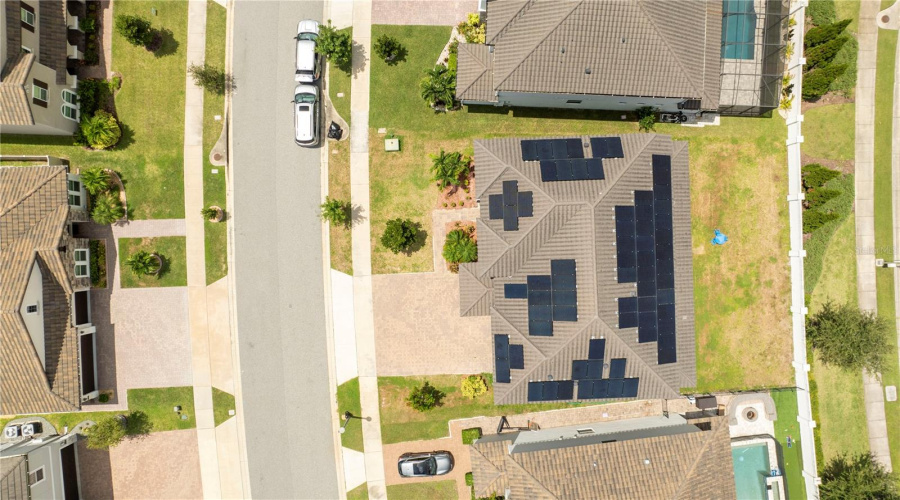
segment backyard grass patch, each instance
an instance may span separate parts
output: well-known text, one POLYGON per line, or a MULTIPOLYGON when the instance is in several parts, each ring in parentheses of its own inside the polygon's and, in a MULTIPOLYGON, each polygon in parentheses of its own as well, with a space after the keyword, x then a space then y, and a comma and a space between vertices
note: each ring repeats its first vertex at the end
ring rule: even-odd
MULTIPOLYGON (((333 199, 345 201, 351 201, 350 182, 350 144, 348 140, 343 142, 329 141, 329 147, 330 151, 328 163, 328 195, 333 199)), ((332 268, 347 274, 353 275, 352 260, 352 235, 351 226, 331 225, 329 229, 331 264, 332 268)), ((345 130, 345 134, 350 132, 345 130)))
POLYGON ((159 3, 123 1, 113 3, 114 14, 148 15, 152 6, 157 9, 157 15, 150 17, 153 27, 171 30, 173 38, 165 44, 162 50, 171 53, 158 57, 141 47, 133 47, 117 33, 113 32, 112 69, 122 74, 122 87, 116 98, 116 111, 122 127, 122 139, 115 149, 104 151, 89 151, 73 144, 73 137, 3 135, 3 155, 50 155, 69 159, 72 168, 103 167, 120 172, 127 193, 130 219, 164 219, 184 217, 183 156, 186 57, 187 1, 177 0, 159 3))
MULTIPOLYGON (((204 91, 203 160, 204 164, 203 185, 205 207, 215 205, 225 209, 227 204, 226 195, 226 166, 216 167, 209 162, 209 154, 222 133, 225 120, 225 97, 204 91), (220 120, 215 120, 216 115, 220 115, 220 120)), ((228 213, 222 222, 216 223, 204 221, 205 236, 205 267, 207 285, 215 282, 227 275, 227 227, 228 213)), ((206 46, 205 59, 207 63, 223 69, 225 68, 226 9, 215 2, 208 2, 207 7, 206 46)), ((190 217, 200 217, 200 214, 186 214, 190 217)))
MULTIPOLYGON (((338 411, 343 423, 343 413, 349 411, 355 416, 361 416, 361 409, 359 383, 358 378, 354 378, 338 386, 337 391, 338 411)), ((362 424, 359 419, 351 419, 345 427, 345 430, 341 437, 342 446, 351 449, 361 452, 364 451, 363 445, 362 424)))
POLYGON ((119 270, 122 288, 145 287, 162 287, 187 286, 186 269, 186 248, 185 237, 178 236, 176 237, 141 238, 120 238, 118 252, 120 266, 119 270), (141 250, 159 254, 163 262, 161 272, 157 275, 135 275, 127 265, 126 260, 132 255, 141 250))
POLYGON ((804 114, 803 131, 804 141, 801 147, 804 153, 812 157, 841 161, 855 159, 855 104, 851 103, 821 106, 810 109, 804 114))
POLYGON ((436 481, 422 482, 394 485, 390 485, 386 487, 387 497, 393 500, 419 500, 423 499, 436 500, 457 500, 456 480, 445 480, 443 481, 436 481))
POLYGON ((369 496, 368 497, 367 483, 363 483, 363 484, 347 492, 347 500, 368 500, 369 496))
POLYGON ((799 424, 797 420, 798 412, 796 390, 774 390, 770 394, 775 403, 778 418, 774 423, 776 440, 781 450, 787 487, 787 497, 799 499, 806 498, 805 484, 802 475, 802 459, 799 424), (790 435, 793 445, 788 449, 787 439, 790 435))
POLYGON ((235 399, 233 395, 212 386, 212 392, 215 427, 226 421, 233 416, 229 414, 229 410, 236 410, 235 399))

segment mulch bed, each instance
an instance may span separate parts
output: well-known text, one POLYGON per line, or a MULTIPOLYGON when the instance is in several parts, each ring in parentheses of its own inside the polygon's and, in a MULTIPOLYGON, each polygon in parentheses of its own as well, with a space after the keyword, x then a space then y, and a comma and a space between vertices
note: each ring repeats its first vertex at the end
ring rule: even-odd
POLYGON ((474 194, 475 192, 475 178, 474 169, 470 168, 470 172, 467 178, 468 183, 463 188, 463 185, 457 186, 449 186, 439 193, 436 205, 438 209, 455 209, 475 207, 476 203, 474 194))
MULTIPOLYGON (((477 226, 475 221, 454 221, 446 223, 444 229, 444 233, 445 235, 454 230, 461 229, 466 230, 471 234, 471 239, 477 243, 477 226)), ((458 273, 459 264, 445 261, 445 264, 452 273, 458 273)))
POLYGON ((853 174, 855 170, 855 164, 854 160, 834 160, 814 157, 801 153, 801 165, 807 165, 812 163, 816 163, 833 170, 837 170, 845 174, 853 174))
POLYGON ((804 113, 810 109, 822 106, 837 104, 853 103, 855 100, 830 91, 817 100, 812 102, 808 101, 801 101, 801 111, 804 113))

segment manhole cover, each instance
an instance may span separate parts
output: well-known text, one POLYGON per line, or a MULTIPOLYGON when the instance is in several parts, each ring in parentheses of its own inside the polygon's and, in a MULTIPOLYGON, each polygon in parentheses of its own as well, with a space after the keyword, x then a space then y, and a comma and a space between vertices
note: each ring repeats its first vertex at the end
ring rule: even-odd
POLYGON ((887 24, 890 21, 890 17, 887 15, 883 15, 881 19, 883 23, 887 24))
POLYGON ((218 161, 221 160, 222 156, 221 154, 217 153, 216 152, 213 156, 214 160, 218 161))

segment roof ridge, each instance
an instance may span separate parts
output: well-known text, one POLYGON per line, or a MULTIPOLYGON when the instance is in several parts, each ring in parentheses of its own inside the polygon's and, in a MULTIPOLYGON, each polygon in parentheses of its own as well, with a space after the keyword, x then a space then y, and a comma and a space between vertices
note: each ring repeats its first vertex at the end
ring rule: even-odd
POLYGON ((484 481, 490 486, 498 478, 503 474, 496 465, 489 459, 474 445, 469 446, 470 453, 473 451, 483 459, 491 468, 491 472, 489 480, 484 481))
MULTIPOLYGON (((468 46, 471 45, 478 45, 484 47, 482 44, 475 44, 463 43, 458 45, 469 55, 469 60, 474 60, 481 66, 481 71, 478 76, 472 79, 470 84, 461 89, 457 88, 455 93, 459 95, 463 94, 475 85, 479 81, 483 78, 488 71, 487 65, 482 62, 480 58, 476 56, 468 46)), ((457 83, 459 80, 457 77, 457 83)))
POLYGON ((699 452, 694 455, 694 460, 690 467, 683 475, 681 481, 676 489, 674 497, 675 499, 682 498, 682 494, 686 488, 692 483, 692 477, 697 469, 702 457, 704 457, 714 439, 714 435, 719 432, 722 425, 720 421, 715 430, 709 431, 701 431, 701 434, 705 433, 706 435, 703 440, 703 444, 699 452))
POLYGON ((535 485, 542 489, 545 494, 552 498, 560 498, 552 492, 537 478, 532 474, 532 472, 524 468, 524 466, 515 460, 512 455, 506 455, 506 459, 508 456, 509 462, 511 462, 529 478, 532 480, 535 485))
MULTIPOLYGON (((55 179, 61 172, 66 172, 66 168, 55 168, 56 166, 48 166, 32 167, 28 167, 26 168, 43 169, 47 169, 52 173, 37 183, 36 183, 34 187, 18 199, 16 203, 5 210, 0 211, 0 218, 6 215, 15 208, 22 204, 25 200, 29 198, 51 181, 55 179)), ((3 167, 8 169, 17 168, 23 168, 21 167, 3 167)))
POLYGON ((524 14, 537 0, 526 0, 521 7, 508 21, 497 33, 490 41, 486 41, 486 44, 497 45, 494 42, 500 38, 508 31, 510 26, 524 14))

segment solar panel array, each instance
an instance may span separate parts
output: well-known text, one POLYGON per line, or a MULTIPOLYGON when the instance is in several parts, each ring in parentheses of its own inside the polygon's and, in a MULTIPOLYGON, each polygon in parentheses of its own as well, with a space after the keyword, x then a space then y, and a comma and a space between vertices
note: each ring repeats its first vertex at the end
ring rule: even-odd
POLYGON ((620 137, 591 137, 590 141, 592 152, 592 156, 595 158, 624 158, 624 154, 621 139, 620 137))
POLYGON ((553 321, 566 321, 573 322, 577 321, 576 262, 571 260, 551 260, 551 275, 527 275, 527 284, 506 284, 504 288, 504 298, 527 299, 528 303, 528 327, 529 335, 540 336, 553 336, 553 321))
POLYGON ((502 182, 502 194, 489 195, 489 219, 495 220, 502 219, 504 231, 518 231, 518 217, 533 217, 533 195, 532 191, 518 192, 518 181, 514 180, 502 182))
POLYGON ((573 379, 578 380, 578 399, 593 399, 637 397, 639 378, 625 378, 625 369, 627 360, 623 358, 616 358, 611 360, 607 379, 602 377, 603 361, 601 357, 597 360, 573 360, 573 379))
POLYGON ((572 400, 574 395, 574 380, 562 380, 560 381, 549 381, 529 382, 528 387, 528 401, 538 401, 572 400))
POLYGON ((605 178, 603 169, 602 158, 624 158, 620 137, 610 137, 608 138, 590 138, 593 152, 592 158, 585 158, 582 144, 579 138, 541 140, 521 140, 522 161, 540 161, 541 179, 544 182, 587 180, 601 180, 605 178), (595 140, 597 145, 595 149, 595 140))
POLYGON ((657 342, 658 364, 676 363, 674 265, 671 186, 671 157, 667 155, 652 155, 653 191, 634 191, 635 206, 615 206, 617 262, 617 279, 619 283, 637 282, 637 297, 618 298, 618 325, 620 329, 638 327, 638 343, 657 342))
POLYGON ((524 369, 524 347, 520 344, 509 344, 509 335, 494 335, 495 363, 495 381, 499 383, 510 383, 510 369, 524 369))

